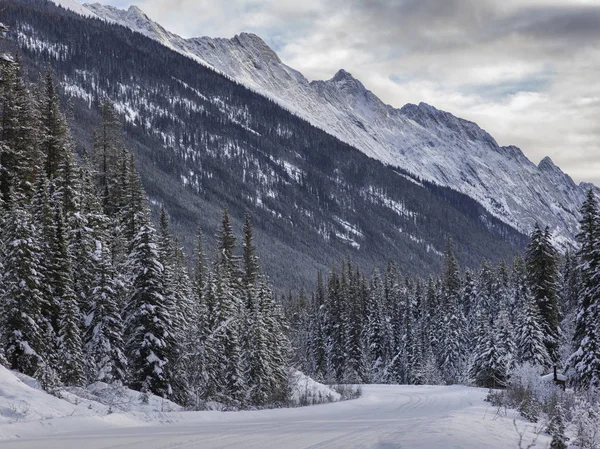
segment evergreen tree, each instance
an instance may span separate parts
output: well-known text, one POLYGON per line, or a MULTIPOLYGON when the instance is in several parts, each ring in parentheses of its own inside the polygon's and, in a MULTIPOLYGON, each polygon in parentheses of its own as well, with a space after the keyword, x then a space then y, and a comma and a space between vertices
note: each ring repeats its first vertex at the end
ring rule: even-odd
POLYGON ((31 197, 36 174, 38 170, 39 152, 38 123, 35 105, 27 87, 22 61, 18 53, 12 64, 6 65, 2 68, 1 74, 3 87, 0 91, 0 103, 2 107, 2 113, 0 127, 0 192, 5 208, 9 207, 12 201, 23 201, 31 197), (11 199, 11 195, 17 197, 11 199))
POLYGON ((346 344, 345 352, 346 356, 345 366, 344 381, 351 383, 364 383, 366 376, 364 369, 364 357, 362 340, 363 330, 364 311, 363 296, 361 293, 360 274, 358 266, 354 272, 351 265, 348 261, 347 268, 348 288, 347 305, 346 309, 348 315, 345 340, 346 344))
POLYGON ((124 328, 119 306, 118 289, 114 270, 110 262, 111 258, 107 246, 99 242, 93 254, 96 270, 90 302, 91 308, 86 318, 87 325, 85 348, 89 361, 91 373, 88 377, 92 380, 108 382, 125 382, 127 373, 127 363, 123 338, 124 328))
POLYGON ((574 347, 575 351, 570 358, 569 367, 573 372, 576 385, 581 388, 600 387, 600 215, 598 207, 598 203, 591 188, 582 207, 581 231, 578 236, 580 246, 579 255, 581 263, 580 268, 582 283, 582 289, 578 301, 574 339, 574 347))
POLYGON ((59 100, 52 73, 47 71, 44 83, 44 95, 41 113, 41 117, 43 129, 42 140, 42 148, 44 160, 44 168, 48 179, 52 179, 56 177, 67 147, 69 138, 66 121, 60 109, 59 100))
POLYGON ((366 343, 370 377, 370 382, 375 383, 381 383, 386 381, 388 361, 387 343, 385 339, 385 329, 383 305, 384 290, 379 273, 376 270, 372 279, 366 307, 367 311, 367 318, 365 330, 365 337, 366 343))
POLYGON ((132 289, 127 307, 126 336, 126 352, 130 369, 130 387, 143 392, 150 392, 163 397, 169 397, 172 393, 169 375, 168 356, 173 344, 173 337, 170 331, 172 322, 164 303, 163 267, 160 262, 156 241, 156 232, 152 226, 148 224, 141 228, 134 240, 130 261, 132 284, 132 289))
POLYGON ((499 344, 494 332, 488 331, 483 338, 479 340, 470 374, 476 385, 487 388, 496 388, 505 386, 507 379, 507 369, 504 356, 498 349, 499 344))
POLYGON ((49 325, 43 313, 46 308, 42 291, 43 279, 38 269, 42 255, 36 235, 37 231, 28 212, 17 204, 13 204, 6 219, 7 226, 4 233, 4 272, 1 279, 2 309, 2 345, 10 368, 33 376, 44 362, 48 342, 45 337, 49 325))
POLYGON ((198 227, 196 254, 197 259, 194 280, 192 288, 193 308, 191 313, 189 337, 187 340, 185 373, 188 384, 192 390, 191 399, 194 406, 198 407, 201 399, 207 391, 207 387, 209 380, 209 375, 208 371, 210 368, 208 363, 209 335, 210 326, 208 305, 206 300, 207 296, 207 287, 209 283, 209 276, 207 269, 201 228, 198 227))
POLYGON ((464 362, 464 358, 463 341, 464 343, 462 309, 460 305, 461 299, 461 288, 458 264, 454 255, 451 243, 449 240, 445 256, 445 265, 443 281, 443 286, 444 304, 446 309, 444 318, 442 339, 441 343, 440 364, 442 368, 442 373, 447 383, 451 384, 459 382, 462 374, 464 362))
POLYGON ((114 216, 118 211, 122 205, 122 197, 123 192, 119 183, 119 172, 122 154, 122 145, 120 137, 120 124, 113 104, 105 100, 100 107, 101 123, 94 136, 94 156, 96 168, 97 185, 102 198, 101 202, 105 214, 109 216, 114 216))
MULTIPOLYGON (((289 360, 289 356, 291 349, 289 340, 287 336, 289 330, 281 309, 280 305, 275 302, 273 293, 268 285, 267 281, 264 277, 260 280, 259 293, 259 309, 263 322, 262 327, 266 336, 266 348, 265 367, 267 368, 264 373, 269 372, 270 376, 264 377, 269 401, 276 403, 284 403, 289 395, 287 382, 288 380, 289 360)), ((261 346, 256 346, 256 350, 261 346)))
POLYGON ((551 242, 551 236, 547 226, 544 231, 536 224, 527 249, 526 263, 531 293, 539 308, 544 325, 545 345, 552 363, 557 363, 559 359, 558 344, 560 336, 560 309, 558 300, 557 271, 557 254, 551 242))
POLYGON ((226 208, 223 213, 221 228, 217 237, 218 243, 214 274, 215 327, 212 331, 213 347, 217 372, 215 378, 219 383, 216 389, 218 399, 226 403, 238 405, 244 400, 246 383, 240 340, 240 332, 243 321, 241 314, 243 304, 240 297, 238 259, 233 255, 236 241, 226 208))
POLYGON ((344 373, 345 359, 345 338, 346 330, 343 310, 342 285, 336 268, 330 274, 327 285, 327 293, 325 306, 329 320, 328 325, 326 330, 328 339, 327 341, 328 351, 329 373, 332 381, 341 382, 344 373))
POLYGON ((313 332, 314 336, 313 354, 315 369, 315 375, 318 380, 325 380, 328 374, 327 365, 327 340, 326 331, 328 318, 325 306, 325 292, 322 273, 319 270, 317 277, 317 285, 315 294, 315 298, 313 302, 316 310, 315 319, 315 324, 313 332))
POLYGON ((58 326, 58 353, 59 371, 62 381, 67 385, 80 385, 84 378, 84 362, 82 348, 81 332, 82 325, 80 312, 77 299, 73 287, 73 282, 71 262, 69 254, 64 220, 60 208, 56 215, 56 233, 53 248, 54 265, 52 271, 48 273, 49 279, 53 286, 53 292, 60 307, 58 326))
POLYGON ((516 341, 518 350, 518 360, 520 364, 529 363, 535 366, 548 367, 551 363, 550 357, 545 346, 545 337, 543 323, 539 310, 535 302, 528 293, 527 287, 524 287, 523 295, 525 297, 523 309, 519 323, 516 341))

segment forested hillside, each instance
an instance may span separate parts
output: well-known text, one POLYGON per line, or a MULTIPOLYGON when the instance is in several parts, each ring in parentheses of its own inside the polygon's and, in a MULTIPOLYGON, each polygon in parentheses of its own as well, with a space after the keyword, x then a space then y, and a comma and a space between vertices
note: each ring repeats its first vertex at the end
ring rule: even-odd
POLYGON ((355 383, 445 384, 468 383, 490 388, 506 388, 517 371, 528 365, 538 372, 551 372, 554 366, 569 373, 570 383, 583 391, 600 388, 600 216, 594 192, 590 190, 582 211, 579 252, 560 255, 552 245, 551 233, 536 226, 524 256, 517 256, 511 266, 502 261, 496 267, 485 261, 478 270, 461 270, 448 240, 444 258, 444 268, 437 276, 428 278, 405 276, 392 261, 383 275, 377 271, 370 277, 365 276, 356 265, 348 261, 330 271, 325 278, 319 273, 316 291, 308 294, 303 292, 288 301, 288 313, 292 324, 297 363, 306 372, 318 379, 330 382, 355 383))
POLYGON ((127 386, 144 394, 154 394, 195 409, 212 400, 233 408, 281 403, 288 401, 289 345, 285 322, 267 280, 260 272, 249 214, 244 224, 243 259, 236 257, 236 239, 226 209, 222 215, 214 261, 208 265, 200 233, 197 238, 194 274, 190 277, 186 258, 178 240, 172 235, 168 215, 162 207, 158 227, 151 220, 149 204, 132 156, 119 137, 120 129, 112 104, 103 103, 100 122, 96 125, 91 152, 78 158, 50 71, 37 86, 29 88, 19 55, 2 59, 0 83, 1 126, 0 133, 0 362, 9 368, 36 378, 46 391, 53 393, 61 386, 84 386, 98 381, 127 386))
POLYGON ((223 206, 228 205, 234 229, 241 229, 244 209, 249 208, 255 224, 255 233, 263 265, 278 291, 313 285, 314 273, 349 254, 367 272, 393 258, 402 270, 413 274, 433 272, 441 267, 445 235, 449 235, 455 243, 456 255, 462 266, 475 267, 485 256, 492 260, 509 259, 524 245, 527 238, 488 214, 485 209, 471 199, 446 188, 431 185, 374 160, 312 126, 268 100, 152 40, 124 28, 75 15, 42 0, 1 1, 4 21, 9 25, 10 50, 19 50, 30 80, 34 81, 51 66, 69 118, 79 154, 91 148, 93 131, 103 99, 111 99, 125 124, 125 142, 136 156, 136 163, 157 216, 157 204, 162 202, 172 218, 174 230, 191 256, 197 223, 201 224, 209 253, 216 247, 215 235, 223 206))

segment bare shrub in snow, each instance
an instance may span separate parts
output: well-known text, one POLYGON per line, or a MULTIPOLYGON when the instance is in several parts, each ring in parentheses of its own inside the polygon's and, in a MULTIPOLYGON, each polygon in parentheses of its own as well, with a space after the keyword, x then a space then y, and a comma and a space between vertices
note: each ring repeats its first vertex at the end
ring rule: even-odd
POLYGON ((30 404, 28 401, 20 400, 16 400, 9 403, 9 407, 15 418, 15 422, 19 421, 19 419, 26 419, 30 412, 30 404))

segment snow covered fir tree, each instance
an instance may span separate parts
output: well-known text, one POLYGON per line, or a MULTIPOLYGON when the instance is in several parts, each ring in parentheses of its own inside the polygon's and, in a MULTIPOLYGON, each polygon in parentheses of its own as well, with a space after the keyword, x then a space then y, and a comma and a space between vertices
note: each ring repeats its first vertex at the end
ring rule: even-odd
POLYGON ((450 240, 444 255, 445 265, 440 277, 424 279, 403 276, 391 261, 383 275, 377 271, 369 278, 348 260, 333 268, 326 277, 319 273, 316 290, 308 295, 304 292, 291 297, 286 304, 292 328, 296 360, 302 370, 323 381, 344 383, 469 384, 490 388, 504 388, 516 369, 525 365, 536 367, 540 373, 549 372, 555 367, 569 374, 570 383, 578 389, 598 388, 600 371, 600 316, 598 312, 600 301, 600 221, 597 199, 590 189, 582 214, 579 252, 560 256, 552 244, 549 231, 538 226, 533 230, 524 259, 518 256, 509 266, 501 260, 495 268, 485 261, 477 272, 467 270, 461 273, 450 240))
POLYGON ((60 104, 52 73, 47 73, 39 86, 28 86, 19 55, 3 58, 0 98, 1 113, 0 138, 1 265, 0 290, 0 360, 9 368, 36 377, 49 392, 61 385, 78 386, 98 381, 123 384, 144 393, 152 393, 189 407, 200 408, 206 401, 216 401, 234 408, 282 404, 287 401, 290 351, 286 322, 267 279, 262 275, 254 246, 251 219, 245 219, 242 259, 237 256, 236 238, 225 209, 213 265, 209 265, 200 242, 193 274, 181 246, 172 233, 167 212, 162 207, 157 225, 153 223, 152 213, 131 153, 121 144, 119 120, 112 105, 105 101, 100 108, 100 120, 91 151, 77 150, 60 104))

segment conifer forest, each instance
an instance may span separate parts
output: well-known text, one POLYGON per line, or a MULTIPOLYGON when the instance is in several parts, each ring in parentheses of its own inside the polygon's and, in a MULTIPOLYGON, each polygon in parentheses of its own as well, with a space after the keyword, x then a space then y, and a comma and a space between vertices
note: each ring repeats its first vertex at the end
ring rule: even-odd
MULTIPOLYGON (((126 119, 122 106, 109 95, 97 95, 89 104, 93 126, 79 124, 82 102, 75 107, 61 85, 68 76, 49 65, 43 73, 30 73, 35 54, 3 51, 0 56, 0 365, 57 398, 96 385, 118 386, 134 392, 145 405, 157 397, 188 411, 231 411, 285 408, 359 398, 362 386, 383 389, 393 386, 436 386, 484 389, 498 416, 508 407, 549 435, 552 449, 567 449, 569 434, 580 449, 600 449, 600 205, 597 191, 590 187, 579 210, 578 234, 572 244, 564 244, 541 219, 526 234, 484 211, 474 200, 445 187, 417 179, 367 158, 285 110, 203 67, 209 89, 230 91, 232 106, 254 101, 263 113, 258 121, 275 154, 300 153, 313 141, 324 145, 305 159, 302 170, 262 152, 256 173, 244 145, 259 147, 263 136, 228 117, 229 111, 181 107, 180 115, 165 113, 161 123, 143 125, 126 119), (140 163, 135 142, 147 130, 146 146, 181 121, 190 134, 178 140, 194 146, 197 136, 211 156, 188 156, 208 171, 183 187, 179 203, 171 191, 161 199, 156 165, 167 158, 178 174, 187 173, 185 146, 177 147, 177 157, 164 154, 140 163), (204 199, 222 212, 214 236, 201 209, 195 216, 181 204, 193 194, 200 194, 203 175, 210 188, 204 199), (376 223, 368 232, 342 219, 344 207, 376 223), (204 114, 211 132, 184 121, 182 112, 204 114), (272 175, 263 192, 252 199, 246 184, 258 183, 272 175), (385 251, 393 231, 411 243, 403 250, 402 239, 390 245, 398 258, 385 251), (275 211, 275 203, 304 211, 287 218, 275 211), (361 180, 361 167, 369 167, 371 174, 357 190, 352 183, 361 180), (229 162, 217 153, 221 144, 234 155, 229 162), (229 164, 244 175, 224 174, 229 164), (321 219, 333 223, 330 229, 315 224, 321 219), (400 215, 404 229, 388 217, 400 215), (193 215, 197 232, 189 231, 193 215), (303 144, 290 143, 308 135, 303 144), (415 203, 414 212, 403 205, 415 203), (377 250, 364 249, 374 242, 377 250), (369 189, 367 184, 385 183, 369 189)), ((194 90, 173 77, 173 89, 194 90)), ((184 67, 184 56, 170 56, 184 67)), ((10 31, 0 23, 0 36, 10 31)), ((99 31, 110 25, 94 23, 99 31)))

